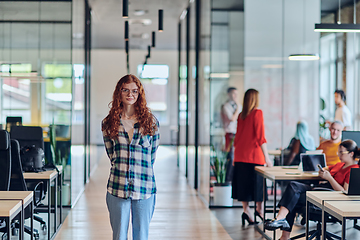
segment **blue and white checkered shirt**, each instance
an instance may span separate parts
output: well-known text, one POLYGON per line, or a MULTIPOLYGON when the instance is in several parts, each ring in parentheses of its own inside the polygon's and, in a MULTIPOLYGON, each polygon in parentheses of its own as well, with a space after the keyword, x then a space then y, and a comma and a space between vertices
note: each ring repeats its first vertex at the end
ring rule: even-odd
POLYGON ((146 199, 156 192, 156 187, 153 166, 155 161, 156 153, 159 143, 160 136, 159 131, 159 122, 157 122, 158 129, 153 136, 147 135, 144 136, 139 133, 139 124, 135 122, 134 127, 133 137, 129 145, 129 137, 122 124, 121 123, 118 138, 115 140, 111 139, 103 133, 103 138, 107 154, 110 159, 111 163, 110 175, 108 180, 107 191, 114 196, 121 198, 129 198, 135 200, 146 199))

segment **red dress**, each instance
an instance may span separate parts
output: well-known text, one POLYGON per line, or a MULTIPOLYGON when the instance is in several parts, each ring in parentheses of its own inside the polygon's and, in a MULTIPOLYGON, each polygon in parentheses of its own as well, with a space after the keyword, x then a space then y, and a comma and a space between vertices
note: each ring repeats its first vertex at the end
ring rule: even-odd
POLYGON ((237 122, 237 130, 234 141, 234 162, 239 162, 250 163, 260 165, 265 165, 265 158, 261 149, 261 145, 267 142, 265 138, 265 132, 263 115, 262 110, 258 109, 254 109, 245 119, 241 119, 239 114, 237 122))

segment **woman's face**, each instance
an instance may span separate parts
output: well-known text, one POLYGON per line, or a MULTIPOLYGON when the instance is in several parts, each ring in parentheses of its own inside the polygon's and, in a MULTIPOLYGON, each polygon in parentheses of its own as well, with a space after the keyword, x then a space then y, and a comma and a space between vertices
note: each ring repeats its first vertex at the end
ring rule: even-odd
POLYGON ((132 83, 127 83, 123 84, 121 91, 121 99, 123 104, 126 105, 133 105, 137 101, 139 93, 139 90, 135 82, 130 82, 132 83))
POLYGON ((338 151, 338 155, 341 161, 341 162, 348 163, 352 163, 350 162, 354 161, 353 156, 354 153, 353 152, 349 152, 345 147, 341 146, 339 146, 338 151))

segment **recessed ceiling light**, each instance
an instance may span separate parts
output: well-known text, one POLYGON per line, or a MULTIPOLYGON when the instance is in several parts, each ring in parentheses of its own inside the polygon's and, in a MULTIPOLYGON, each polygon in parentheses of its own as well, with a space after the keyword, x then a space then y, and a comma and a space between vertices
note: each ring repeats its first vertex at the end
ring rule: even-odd
POLYGON ((141 16, 145 14, 147 12, 144 10, 134 10, 134 15, 137 16, 141 16))

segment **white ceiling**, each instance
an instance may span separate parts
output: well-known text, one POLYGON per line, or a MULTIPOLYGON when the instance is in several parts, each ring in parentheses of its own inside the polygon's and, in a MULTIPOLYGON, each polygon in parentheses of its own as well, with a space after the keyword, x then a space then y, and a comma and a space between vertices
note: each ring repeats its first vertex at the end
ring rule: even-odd
MULTIPOLYGON (((152 31, 156 31, 156 49, 177 49, 177 25, 182 11, 188 6, 189 2, 188 0, 129 0, 129 16, 128 20, 130 21, 129 31, 130 37, 129 41, 131 49, 147 49, 147 46, 151 44, 151 35, 152 31), (164 9, 164 32, 157 32, 158 25, 158 9, 164 9), (144 25, 140 23, 130 23, 133 22, 137 22, 144 19, 152 20, 150 25, 144 25), (143 10, 147 13, 141 16, 137 16, 134 14, 135 10, 143 10), (141 35, 147 35, 148 39, 143 39, 141 35)), ((124 48, 124 22, 126 19, 122 18, 122 0, 88 0, 92 10, 92 48, 102 48, 109 49, 124 48)))

